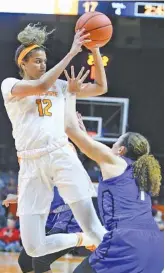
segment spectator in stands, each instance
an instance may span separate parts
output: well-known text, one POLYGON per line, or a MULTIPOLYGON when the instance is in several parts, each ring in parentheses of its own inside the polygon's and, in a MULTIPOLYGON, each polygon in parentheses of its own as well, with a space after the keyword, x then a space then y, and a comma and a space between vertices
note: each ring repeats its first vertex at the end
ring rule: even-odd
POLYGON ((5 183, 4 183, 3 179, 0 178, 0 190, 4 188, 5 187, 5 183))
MULTIPOLYGON (((18 179, 18 174, 13 171, 14 170, 9 170, 8 173, 9 177, 15 179, 15 180, 18 179)), ((17 160, 18 160, 18 159, 17 158, 17 160)))
POLYGON ((0 196, 0 200, 4 200, 9 193, 12 194, 16 194, 17 192, 17 183, 16 179, 15 179, 11 177, 7 177, 6 185, 1 191, 0 196))
POLYGON ((17 184, 15 179, 14 178, 10 178, 8 184, 8 192, 10 192, 12 194, 16 194, 17 190, 17 184))
POLYGON ((1 178, 0 179, 0 200, 3 200, 3 191, 6 185, 5 184, 4 180, 1 178))
POLYGON ((7 226, 3 228, 0 229, 0 251, 12 252, 19 252, 20 250, 20 233, 18 229, 16 229, 15 224, 16 226, 16 222, 14 218, 11 217, 7 219, 7 226))

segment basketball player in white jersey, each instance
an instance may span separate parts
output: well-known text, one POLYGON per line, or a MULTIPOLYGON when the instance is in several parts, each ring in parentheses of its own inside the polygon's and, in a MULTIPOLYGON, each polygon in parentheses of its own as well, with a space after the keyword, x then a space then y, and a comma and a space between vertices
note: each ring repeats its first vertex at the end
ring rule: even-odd
MULTIPOLYGON (((20 223, 20 228, 23 245, 28 255, 35 257, 41 256, 75 246, 95 244, 96 246, 102 241, 105 231, 97 217, 91 199, 94 189, 89 177, 74 152, 70 149, 64 127, 64 108, 65 94, 67 87, 66 82, 58 79, 61 74, 72 59, 75 56, 81 51, 81 46, 85 43, 90 41, 89 34, 84 34, 84 30, 78 31, 75 36, 71 49, 67 55, 55 66, 46 73, 46 55, 43 45, 48 35, 45 28, 42 28, 37 25, 28 25, 23 31, 19 33, 18 39, 22 44, 17 50, 15 59, 23 79, 8 78, 4 80, 1 87, 5 105, 8 115, 12 124, 17 154, 20 159, 18 206, 18 212, 20 223), (76 234, 61 234, 45 237, 45 225, 53 195, 53 191, 54 185, 57 186, 60 194, 66 203, 68 203, 78 223, 85 234, 77 236, 76 234)), ((95 96, 105 93, 107 89, 106 77, 99 49, 96 48, 92 50, 96 69, 96 84, 82 84, 89 72, 86 72, 83 76, 83 68, 78 75, 79 81, 77 85, 78 96, 95 96)), ((74 78, 74 71, 72 68, 72 75, 74 78)))

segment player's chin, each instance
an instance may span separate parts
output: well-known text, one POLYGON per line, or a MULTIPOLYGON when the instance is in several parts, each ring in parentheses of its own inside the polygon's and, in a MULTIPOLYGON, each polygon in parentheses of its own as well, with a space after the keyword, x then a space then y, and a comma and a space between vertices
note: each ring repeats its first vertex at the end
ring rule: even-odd
POLYGON ((46 70, 41 70, 38 72, 42 75, 46 73, 46 70))
POLYGON ((36 78, 40 78, 43 74, 44 75, 46 71, 44 70, 40 71, 39 70, 36 76, 36 78))

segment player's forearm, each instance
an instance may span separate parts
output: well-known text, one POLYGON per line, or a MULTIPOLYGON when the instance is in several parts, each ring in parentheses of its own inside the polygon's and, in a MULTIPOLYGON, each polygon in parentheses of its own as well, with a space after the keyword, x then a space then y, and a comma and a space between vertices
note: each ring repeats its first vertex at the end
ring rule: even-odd
POLYGON ((107 81, 104 67, 101 56, 99 48, 96 48, 92 50, 93 58, 94 58, 95 70, 95 76, 96 92, 102 93, 103 94, 107 92, 107 81))
POLYGON ((78 129, 79 131, 79 126, 77 117, 76 112, 76 94, 72 94, 68 92, 67 92, 66 96, 65 109, 65 129, 68 134, 71 131, 76 130, 78 129))
POLYGON ((60 62, 47 72, 40 78, 40 83, 42 87, 43 91, 47 91, 54 83, 60 76, 64 70, 70 62, 74 56, 69 52, 60 62))
POLYGON ((22 97, 37 95, 45 95, 62 73, 66 67, 70 62, 74 56, 74 55, 69 52, 59 63, 47 72, 39 79, 31 81, 24 80, 20 81, 16 84, 14 86, 12 89, 12 94, 13 96, 22 97))

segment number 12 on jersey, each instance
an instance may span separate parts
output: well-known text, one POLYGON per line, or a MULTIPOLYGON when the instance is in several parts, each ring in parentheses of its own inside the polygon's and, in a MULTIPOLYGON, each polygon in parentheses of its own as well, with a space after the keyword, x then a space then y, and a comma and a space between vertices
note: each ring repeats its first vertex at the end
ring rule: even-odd
POLYGON ((39 116, 41 117, 46 116, 52 116, 52 114, 53 113, 49 112, 49 110, 52 106, 52 104, 51 100, 47 99, 42 99, 44 100, 38 99, 37 98, 36 103, 38 107, 39 116))

